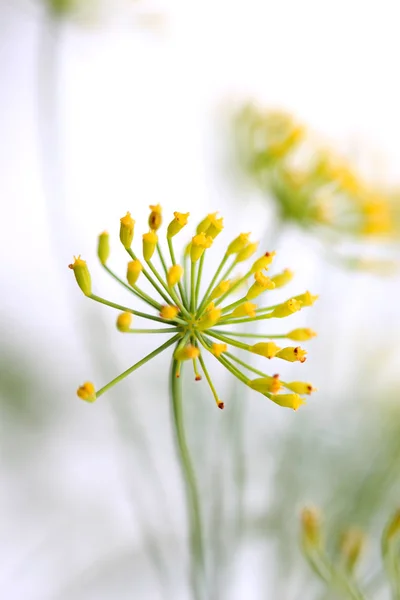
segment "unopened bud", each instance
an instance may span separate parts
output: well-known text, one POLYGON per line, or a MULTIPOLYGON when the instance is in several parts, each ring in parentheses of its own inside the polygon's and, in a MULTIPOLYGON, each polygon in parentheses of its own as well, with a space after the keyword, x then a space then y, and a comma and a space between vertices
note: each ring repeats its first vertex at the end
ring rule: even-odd
POLYGON ((125 249, 129 249, 132 243, 134 234, 134 228, 135 222, 132 218, 130 212, 127 212, 125 216, 120 219, 120 240, 125 249))
POLYGON ((86 262, 79 256, 74 258, 74 263, 70 264, 68 267, 74 271, 75 278, 79 286, 83 293, 87 296, 91 296, 91 280, 90 273, 87 266, 86 262))
POLYGON ((102 265, 105 265, 108 259, 110 252, 109 236, 108 232, 105 231, 99 235, 98 240, 98 252, 97 250, 99 260, 102 265))

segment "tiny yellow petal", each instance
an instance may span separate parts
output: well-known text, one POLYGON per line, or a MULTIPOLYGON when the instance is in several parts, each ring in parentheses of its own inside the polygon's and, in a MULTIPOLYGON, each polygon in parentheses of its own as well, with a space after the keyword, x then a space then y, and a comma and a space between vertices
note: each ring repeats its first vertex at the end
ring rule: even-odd
POLYGON ((83 293, 87 296, 91 296, 91 277, 86 262, 80 256, 76 257, 74 255, 74 263, 70 264, 68 267, 74 271, 75 279, 83 293))
POLYGON ((246 260, 252 256, 257 250, 259 243, 260 242, 253 242, 255 243, 250 243, 241 250, 238 253, 236 259, 236 263, 242 262, 246 260))
POLYGON ((256 316, 256 311, 257 305, 254 303, 247 301, 235 308, 232 313, 232 317, 243 317, 247 316, 252 318, 256 316))
POLYGON ((197 322, 197 328, 201 331, 211 328, 221 319, 222 310, 218 308, 212 308, 206 311, 203 317, 200 318, 197 322))
POLYGON ((143 256, 146 261, 150 261, 154 253, 158 240, 158 236, 154 231, 150 231, 150 232, 143 234, 143 256))
POLYGON ((214 300, 223 295, 230 289, 231 285, 231 280, 227 280, 223 281, 214 288, 210 295, 210 300, 214 300))
POLYGON ((298 311, 302 309, 302 302, 297 299, 293 298, 279 305, 270 313, 269 313, 271 317, 276 318, 283 318, 289 316, 298 311))
POLYGON ((172 287, 176 285, 181 279, 183 275, 184 271, 183 267, 179 265, 174 265, 168 270, 167 277, 167 282, 170 287, 172 287))
POLYGON ((317 391, 310 383, 300 381, 296 381, 294 382, 286 383, 285 386, 288 389, 298 394, 307 395, 309 395, 314 392, 317 391))
POLYGON ((86 382, 78 388, 77 393, 78 397, 88 402, 94 402, 96 399, 96 395, 95 388, 92 382, 86 382))
POLYGON ((306 328, 298 328, 293 330, 286 335, 287 338, 292 340, 295 341, 307 341, 311 339, 317 335, 312 329, 306 328))
POLYGON ((167 229, 167 238, 173 238, 176 234, 180 232, 183 227, 186 226, 190 213, 186 213, 174 212, 174 219, 170 223, 167 229))
POLYGON ((271 394, 269 397, 271 400, 280 406, 290 408, 296 411, 301 405, 305 404, 304 399, 297 394, 271 394))
POLYGON ((271 264, 276 254, 275 250, 272 252, 267 252, 261 257, 256 260, 253 264, 251 269, 251 273, 255 273, 255 272, 264 270, 268 270, 269 265, 271 264))
POLYGON ((280 288, 289 283, 293 278, 294 274, 291 270, 287 269, 286 269, 281 273, 275 275, 275 276, 271 277, 271 279, 275 284, 275 288, 280 288))
POLYGON ((253 284, 249 289, 246 295, 247 300, 251 300, 257 297, 266 290, 270 290, 274 289, 275 285, 270 278, 264 275, 261 271, 257 271, 254 275, 255 282, 253 284))
POLYGON ((161 307, 160 313, 159 313, 161 317, 168 320, 172 320, 177 316, 179 312, 179 308, 175 306, 171 305, 165 305, 161 307))
POLYGON ((211 350, 214 355, 214 356, 218 357, 222 355, 221 354, 227 351, 227 344, 223 343, 213 343, 212 346, 211 350))
POLYGON ((135 259, 135 260, 129 262, 127 266, 127 272, 126 277, 128 281, 129 284, 133 287, 136 283, 138 279, 143 268, 141 263, 139 260, 135 259))
POLYGON ((298 361, 302 363, 306 361, 306 356, 307 352, 299 346, 297 347, 286 347, 281 350, 277 352, 276 357, 290 362, 294 362, 298 361))
POLYGON ((118 330, 122 332, 126 332, 130 328, 132 321, 133 317, 131 313, 127 312, 122 312, 124 313, 119 314, 117 318, 116 325, 118 330))
POLYGON ((282 383, 279 379, 279 375, 275 375, 271 377, 265 377, 254 379, 249 382, 249 386, 256 391, 264 394, 269 393, 275 394, 279 392, 282 387, 282 383))
POLYGON ((299 301, 301 302, 303 307, 307 307, 312 306, 319 297, 318 295, 313 295, 308 291, 303 294, 294 297, 294 299, 299 301))
POLYGON ((249 244, 249 240, 250 232, 246 233, 242 233, 233 240, 229 245, 226 252, 227 255, 236 254, 240 252, 242 250, 249 244))
POLYGON ((175 360, 183 361, 197 358, 199 356, 200 352, 198 348, 190 344, 183 347, 184 348, 179 348, 175 351, 174 356, 175 360))
POLYGON ((276 356, 280 349, 274 342, 261 342, 249 347, 249 351, 256 354, 263 356, 270 359, 276 356))
POLYGON ((125 216, 120 219, 120 238, 121 242, 126 249, 130 249, 133 239, 135 222, 132 218, 130 212, 127 212, 125 216))
POLYGON ((105 265, 108 259, 110 252, 109 236, 108 232, 104 231, 99 235, 98 240, 98 247, 97 252, 101 265, 105 265))

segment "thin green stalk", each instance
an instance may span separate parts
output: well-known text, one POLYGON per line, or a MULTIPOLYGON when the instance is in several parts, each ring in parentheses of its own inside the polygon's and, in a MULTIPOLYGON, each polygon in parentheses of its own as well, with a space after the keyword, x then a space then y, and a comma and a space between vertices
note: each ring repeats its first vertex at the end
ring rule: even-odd
POLYGON ((191 288, 190 295, 190 309, 193 314, 195 310, 195 292, 196 270, 196 262, 192 261, 191 262, 190 283, 191 288))
POLYGON ((167 277, 168 272, 168 268, 159 242, 157 242, 157 247, 156 245, 158 255, 164 271, 165 277, 167 277))
POLYGON ((231 324, 236 324, 253 322, 270 318, 274 318, 269 314, 268 314, 256 317, 248 317, 237 319, 228 319, 225 321, 221 321, 217 324, 220 326, 223 326, 231 324))
POLYGON ((225 313, 234 309, 242 304, 246 301, 246 297, 244 297, 222 308, 222 313, 225 313))
POLYGON ((177 305, 180 310, 185 316, 189 316, 185 308, 179 299, 173 288, 168 286, 166 282, 162 278, 154 266, 151 261, 146 261, 151 270, 156 278, 157 278, 159 282, 164 288, 167 293, 170 297, 170 300, 168 300, 168 305, 172 301, 177 305))
POLYGON ((238 341, 234 340, 231 339, 225 336, 210 330, 208 330, 206 334, 217 339, 223 342, 234 346, 241 349, 246 350, 248 351, 250 346, 248 344, 244 344, 238 341))
POLYGON ((201 600, 204 596, 204 589, 205 585, 204 574, 204 555, 202 525, 199 496, 196 478, 189 451, 186 440, 183 416, 182 397, 180 379, 177 375, 179 372, 178 362, 173 360, 171 369, 170 384, 173 422, 175 433, 175 438, 178 455, 185 485, 187 506, 189 522, 190 551, 191 569, 191 581, 194 600, 201 600))
POLYGON ((142 333, 147 334, 158 333, 156 334, 171 333, 176 333, 181 331, 181 329, 176 327, 177 328, 173 328, 147 329, 132 329, 124 330, 123 333, 131 333, 140 334, 142 333))
POLYGON ((199 262, 199 266, 197 276, 196 286, 195 295, 195 307, 199 306, 198 305, 198 301, 200 289, 202 275, 205 256, 205 252, 204 252, 201 257, 199 262))
POLYGON ((216 301, 216 306, 220 305, 224 300, 238 288, 245 282, 246 282, 248 278, 251 274, 251 270, 250 270, 242 277, 226 292, 216 301))
MULTIPOLYGON (((178 287, 183 304, 188 311, 189 309, 189 305, 187 295, 185 290, 184 287, 181 282, 178 282, 178 287)), ((168 238, 167 241, 170 255, 172 263, 172 265, 176 265, 177 264, 174 251, 173 245, 172 238, 168 238)), ((187 274, 187 270, 186 261, 184 261, 184 270, 185 282, 186 280, 187 274)))
POLYGON ((249 365, 234 355, 226 351, 225 355, 239 364, 250 371, 253 372, 261 377, 266 377, 267 375, 261 371, 249 365))
POLYGON ((103 394, 109 389, 132 373, 143 365, 150 360, 162 352, 177 341, 181 337, 178 335, 170 339, 162 345, 152 352, 136 363, 131 367, 115 378, 96 392, 96 398, 100 397, 103 394))
POLYGON ((221 401, 214 386, 201 354, 199 356, 199 361, 206 378, 218 408, 224 408, 224 404, 221 401))
POLYGON ((199 317, 200 316, 202 311, 206 305, 209 296, 214 287, 218 277, 221 271, 229 257, 229 256, 225 254, 209 285, 204 295, 197 312, 197 317, 199 317))
MULTIPOLYGON (((223 355, 219 356, 219 357, 214 355, 217 360, 222 364, 236 377, 241 381, 247 385, 249 379, 242 373, 233 365, 226 360, 223 355)), ((205 349, 211 352, 211 344, 208 339, 198 332, 197 335, 199 340, 205 349)))
POLYGON ((180 323, 185 324, 185 321, 181 321, 178 317, 173 320, 168 320, 145 313, 140 312, 124 306, 107 300, 97 296, 98 295, 90 294, 89 298, 103 304, 124 312, 128 312, 136 316, 170 325, 176 325, 178 321, 180 323))
POLYGON ((110 275, 118 282, 129 291, 157 310, 160 310, 161 305, 154 300, 144 292, 136 286, 131 286, 126 283, 115 274, 107 265, 103 264, 103 267, 107 272, 110 275))
MULTIPOLYGON (((246 337, 258 339, 267 339, 265 338, 274 339, 286 339, 287 337, 286 335, 264 334, 256 334, 240 332, 232 331, 224 331, 224 335, 227 335, 239 337, 246 337)), ((218 330, 214 329, 210 329, 209 332, 212 332, 219 333, 218 330)), ((219 321, 217 325, 218 327, 219 325, 219 321)))

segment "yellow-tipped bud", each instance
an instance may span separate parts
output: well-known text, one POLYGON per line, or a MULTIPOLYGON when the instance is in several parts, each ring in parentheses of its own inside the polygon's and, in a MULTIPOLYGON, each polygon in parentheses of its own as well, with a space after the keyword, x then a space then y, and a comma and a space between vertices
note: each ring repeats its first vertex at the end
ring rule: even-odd
POLYGON ((240 252, 242 250, 249 244, 249 240, 250 232, 246 233, 242 233, 230 243, 227 249, 226 253, 227 255, 236 254, 240 252))
POLYGON ((104 231, 99 235, 98 240, 98 248, 97 252, 101 265, 105 265, 108 259, 110 252, 109 236, 108 232, 104 231))
POLYGON ((269 315, 274 318, 283 318, 291 315, 301 309, 302 305, 301 301, 293 298, 277 306, 269 315))
POLYGON ((212 308, 206 311, 204 315, 197 322, 197 328, 202 331, 213 327, 221 318, 222 310, 218 308, 212 308))
POLYGON ((290 362, 294 362, 298 361, 302 363, 306 361, 306 357, 307 351, 299 347, 286 347, 276 353, 276 357, 290 362))
POLYGON ((84 401, 92 403, 96 400, 96 395, 95 388, 92 382, 85 382, 84 384, 80 386, 77 390, 77 396, 84 401))
POLYGON ((135 259, 135 260, 129 262, 127 266, 127 275, 126 275, 128 283, 133 287, 136 283, 138 279, 143 268, 141 263, 139 260, 135 259))
POLYGON ((275 284, 275 288, 280 288, 284 286, 290 282, 293 278, 294 274, 291 270, 287 269, 286 269, 281 273, 275 275, 275 276, 271 277, 271 279, 275 284))
POLYGON ((250 243, 238 253, 236 259, 236 263, 242 262, 246 260, 252 256, 257 250, 259 243, 260 242, 253 242, 255 243, 250 243))
POLYGON ((225 352, 227 351, 227 344, 223 343, 212 343, 211 351, 214 356, 219 357, 225 352))
POLYGON ((307 547, 320 547, 321 543, 321 519, 320 514, 318 510, 312 507, 307 507, 302 510, 301 515, 301 520, 302 536, 303 544, 307 547))
POLYGON ((171 238, 181 231, 181 230, 187 223, 190 213, 186 213, 174 212, 174 218, 168 226, 167 231, 167 238, 171 238))
POLYGON ((116 322, 117 329, 122 332, 124 332, 128 331, 131 325, 132 321, 132 314, 128 312, 123 312, 118 315, 116 322))
POLYGON ((162 221, 162 208, 160 204, 156 205, 150 205, 149 207, 151 211, 148 221, 149 228, 154 231, 156 231, 161 227, 162 221))
POLYGON ((179 361, 183 361, 198 358, 200 352, 198 348, 190 344, 176 350, 174 354, 174 358, 179 361))
POLYGON ((230 289, 231 285, 232 285, 231 280, 226 280, 224 281, 223 281, 214 288, 210 295, 210 299, 211 301, 223 295, 230 289))
POLYGON ((300 381, 296 381, 294 382, 286 383, 285 386, 288 389, 298 394, 307 395, 309 395, 314 392, 317 391, 310 383, 300 381))
POLYGON ((154 253, 158 240, 158 236, 154 231, 150 231, 150 232, 143 234, 143 256, 146 261, 150 261, 154 253))
POLYGON ((296 411, 301 405, 305 404, 304 399, 297 394, 272 394, 268 396, 271 400, 280 406, 290 408, 296 411))
POLYGON ((269 265, 271 264, 276 254, 275 250, 272 252, 267 252, 261 257, 256 260, 253 264, 251 269, 251 273, 256 273, 257 271, 268 270, 269 265))
POLYGON ((360 529, 352 528, 342 534, 339 547, 342 561, 346 570, 352 573, 359 560, 363 550, 364 550, 366 540, 365 535, 360 529))
POLYGON ((266 290, 270 290, 274 289, 275 285, 270 278, 266 276, 260 271, 259 271, 254 274, 255 281, 248 291, 246 295, 247 300, 251 300, 257 297, 266 290))
POLYGON ((203 231, 202 233, 195 235, 192 239, 190 252, 191 262, 195 262, 200 259, 205 249, 209 248, 212 245, 213 239, 211 236, 206 236, 203 231))
POLYGON ((129 249, 132 243, 134 234, 134 228, 135 222, 132 218, 130 212, 127 212, 125 216, 120 219, 120 240, 125 249, 129 249))
POLYGON ((162 318, 169 320, 173 320, 177 316, 179 312, 179 308, 175 306, 171 305, 165 305, 161 307, 160 313, 159 313, 162 318))
POLYGON ((286 335, 287 338, 294 341, 307 341, 311 339, 317 335, 312 329, 306 328, 298 328, 293 330, 286 335))
POLYGON ((307 307, 312 306, 319 297, 318 295, 313 295, 308 291, 303 294, 294 297, 294 299, 301 302, 302 303, 302 307, 307 307))
POLYGON ((176 285, 181 279, 183 275, 184 271, 183 267, 179 265, 174 265, 168 270, 167 277, 167 282, 170 287, 172 287, 176 285))
POLYGON ((251 302, 247 301, 245 302, 234 309, 231 315, 233 317, 245 317, 247 316, 252 318, 256 316, 256 311, 257 305, 251 302))
POLYGON ((271 377, 266 376, 249 381, 249 386, 254 390, 259 392, 263 394, 275 394, 279 392, 282 387, 282 383, 279 379, 279 375, 277 374, 271 377))
POLYGON ((261 342, 249 347, 249 351, 256 354, 263 356, 270 359, 276 356, 280 349, 274 342, 261 342))
POLYGON ((207 236, 209 236, 214 239, 219 235, 223 229, 224 225, 223 224, 223 218, 217 218, 218 213, 214 213, 209 215, 208 215, 210 222, 210 224, 206 231, 207 236))
POLYGON ((68 267, 74 271, 75 278, 79 286, 83 293, 87 296, 91 296, 91 277, 86 262, 79 256, 77 257, 74 256, 74 263, 70 264, 68 267))

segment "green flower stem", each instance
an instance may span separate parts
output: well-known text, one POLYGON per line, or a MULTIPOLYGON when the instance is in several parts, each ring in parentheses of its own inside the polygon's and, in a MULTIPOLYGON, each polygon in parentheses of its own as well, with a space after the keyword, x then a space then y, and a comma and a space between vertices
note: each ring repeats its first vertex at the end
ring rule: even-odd
MULTIPOLYGON (((222 308, 222 313, 225 313, 234 309, 244 303, 247 299, 248 298, 244 297, 230 304, 222 308)), ((224 316, 228 316, 230 315, 226 315, 224 316)))
POLYGON ((139 288, 136 286, 131 287, 131 286, 127 284, 114 273, 108 266, 104 264, 103 267, 110 275, 124 287, 132 293, 133 293, 138 297, 150 305, 157 310, 160 310, 161 305, 154 300, 139 288))
POLYGON ((282 303, 280 303, 278 304, 262 308, 260 308, 256 309, 256 313, 262 313, 273 310, 279 306, 281 306, 282 303))
POLYGON ((249 270, 244 276, 234 283, 234 285, 224 294, 215 302, 216 306, 220 305, 229 295, 235 292, 235 290, 239 288, 242 284, 246 282, 248 278, 251 274, 251 270, 249 270))
POLYGON ((206 334, 228 344, 244 350, 249 350, 250 346, 239 341, 230 339, 230 338, 215 332, 211 330, 208 330, 206 334))
POLYGON ((176 327, 177 328, 153 329, 129 329, 122 332, 125 333, 133 333, 138 334, 145 333, 143 334, 154 333, 160 334, 167 333, 174 333, 181 332, 181 329, 176 327))
POLYGON ((229 255, 225 254, 210 283, 204 295, 197 312, 196 316, 198 319, 201 315, 203 310, 208 303, 208 299, 210 294, 213 290, 218 277, 229 257, 229 255))
POLYGON ((170 339, 162 345, 135 364, 117 377, 104 386, 98 391, 96 393, 96 398, 100 397, 104 393, 109 389, 119 382, 153 358, 162 352, 177 341, 180 336, 178 335, 170 339))
POLYGON ((177 375, 179 375, 179 366, 177 361, 173 359, 172 364, 170 380, 170 385, 172 405, 172 412, 175 435, 176 446, 186 490, 186 498, 189 522, 190 551, 191 565, 191 580, 193 591, 193 599, 198 600, 204 599, 204 555, 202 525, 199 496, 195 474, 186 440, 183 416, 182 397, 180 379, 177 375))
POLYGON ((168 320, 145 313, 140 312, 124 306, 111 302, 96 295, 92 294, 88 297, 95 301, 111 307, 124 312, 128 312, 136 316, 170 325, 176 325, 178 321, 180 323, 185 324, 185 321, 181 321, 180 319, 176 318, 173 320, 168 320))
MULTIPOLYGON (((264 334, 256 334, 240 332, 232 331, 224 331, 225 336, 226 335, 230 335, 238 337, 246 337, 258 339, 263 339, 267 338, 274 339, 286 339, 287 337, 286 335, 264 334)), ((208 332, 219 333, 218 330, 212 329, 208 332)), ((220 323, 218 322, 217 327, 220 323)))
MULTIPOLYGON (((181 282, 179 282, 178 287, 183 304, 188 311, 189 309, 189 305, 186 293, 184 288, 181 282)), ((171 259, 172 265, 176 265, 177 264, 174 251, 173 245, 172 238, 167 238, 167 241, 170 255, 171 259)), ((186 264, 184 270, 185 278, 187 275, 187 271, 186 264)))
MULTIPOLYGON (((219 398, 208 371, 204 362, 204 360, 201 354, 199 356, 199 361, 206 378, 211 390, 214 397, 216 403, 218 407, 221 405, 221 402, 219 398)), ((222 408, 223 408, 223 404, 222 403, 222 408)))
POLYGON ((199 266, 197 276, 196 286, 195 293, 195 307, 199 306, 198 305, 198 301, 200 290, 201 281, 205 256, 205 252, 203 252, 199 262, 199 266))
MULTIPOLYGON (((218 361, 224 366, 236 377, 241 381, 247 385, 249 380, 244 374, 240 372, 237 368, 224 358, 224 354, 219 357, 213 354, 218 361)), ((198 338, 201 343, 208 351, 212 353, 211 350, 211 342, 205 337, 198 332, 198 338)))
POLYGON ((190 282, 190 310, 193 314, 195 311, 195 291, 196 269, 196 263, 195 261, 191 261, 190 282))
POLYGON ((157 247, 156 245, 158 255, 164 271, 165 277, 167 277, 168 272, 168 268, 162 252, 162 250, 159 242, 157 242, 157 247))
POLYGON ((218 322, 218 326, 223 326, 231 324, 235 324, 246 323, 262 320, 270 318, 273 318, 271 314, 265 314, 267 315, 263 315, 256 317, 248 317, 236 319, 229 319, 218 322))
MULTIPOLYGON (((142 266, 142 271, 144 275, 148 280, 152 286, 156 289, 159 294, 164 300, 168 305, 170 303, 170 299, 166 296, 162 290, 151 276, 144 266, 142 266)), ((130 248, 126 250, 133 260, 138 260, 137 257, 133 251, 130 248)))
POLYGON ((226 351, 225 355, 239 364, 250 371, 254 373, 259 375, 261 377, 269 377, 268 375, 246 363, 234 355, 226 351))
POLYGON ((189 314, 179 299, 173 288, 168 286, 164 281, 158 272, 155 268, 151 261, 146 261, 154 275, 170 296, 171 300, 169 300, 168 303, 169 305, 171 301, 175 303, 178 307, 180 309, 181 313, 188 317, 189 317, 189 314))

